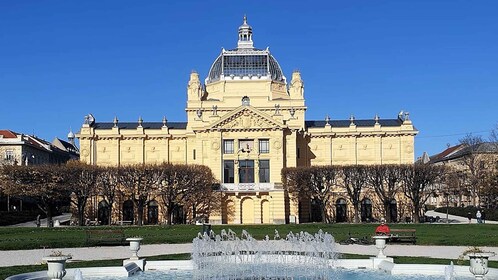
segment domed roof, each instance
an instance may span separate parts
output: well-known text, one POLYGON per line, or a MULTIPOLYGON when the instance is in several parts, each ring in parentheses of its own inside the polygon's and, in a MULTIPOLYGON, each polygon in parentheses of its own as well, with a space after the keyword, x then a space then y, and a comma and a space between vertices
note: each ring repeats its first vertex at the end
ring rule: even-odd
POLYGON ((75 137, 75 135, 72 131, 71 129, 67 136, 68 139, 74 139, 75 137))
POLYGON ((238 34, 238 44, 236 49, 228 50, 223 49, 221 53, 216 59, 212 65, 206 80, 206 84, 222 80, 253 80, 264 79, 286 83, 286 79, 276 59, 270 53, 268 48, 264 50, 254 48, 252 38, 252 30, 251 26, 247 24, 247 18, 244 16, 243 24, 239 27, 238 34))

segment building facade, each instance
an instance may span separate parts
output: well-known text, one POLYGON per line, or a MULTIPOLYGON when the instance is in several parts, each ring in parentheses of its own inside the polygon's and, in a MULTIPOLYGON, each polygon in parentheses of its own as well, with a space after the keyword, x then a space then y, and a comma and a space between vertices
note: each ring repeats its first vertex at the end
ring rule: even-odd
POLYGON ((77 136, 80 140, 81 160, 87 163, 104 166, 115 166, 142 163, 158 164, 163 162, 187 164, 200 164, 209 166, 220 183, 220 193, 224 195, 223 206, 209 214, 210 223, 245 224, 306 222, 307 202, 300 206, 292 200, 282 187, 281 168, 288 167, 323 165, 373 164, 395 164, 414 163, 414 137, 417 132, 407 114, 399 114, 395 119, 382 119, 377 116, 369 120, 356 120, 353 116, 346 120, 306 120, 306 106, 304 96, 304 83, 300 72, 294 71, 289 82, 269 49, 258 49, 254 47, 252 30, 245 17, 243 23, 239 28, 237 48, 229 50, 223 49, 212 65, 204 83, 196 72, 191 73, 187 88, 186 122, 168 122, 165 117, 161 122, 145 122, 140 118, 135 122, 121 122, 116 118, 111 122, 97 122, 92 115, 88 115, 77 136))
POLYGON ((443 165, 449 169, 446 182, 438 189, 433 194, 426 203, 438 207, 446 207, 469 206, 484 207, 488 208, 495 207, 498 203, 494 195, 489 195, 486 190, 488 188, 497 188, 489 183, 488 178, 497 172, 498 164, 498 143, 492 142, 482 142, 473 144, 460 144, 453 146, 449 146, 442 152, 429 157, 429 161, 425 162, 426 164, 443 165))
MULTIPOLYGON (((79 151, 75 144, 75 135, 71 131, 68 135, 68 141, 56 138, 51 143, 32 135, 14 132, 10 130, 0 130, 0 166, 5 165, 19 165, 56 164, 62 164, 70 160, 79 160, 79 151)), ((10 211, 15 210, 21 211, 25 208, 28 208, 21 198, 12 198, 8 196, 3 196, 0 192, 0 211, 10 211)))

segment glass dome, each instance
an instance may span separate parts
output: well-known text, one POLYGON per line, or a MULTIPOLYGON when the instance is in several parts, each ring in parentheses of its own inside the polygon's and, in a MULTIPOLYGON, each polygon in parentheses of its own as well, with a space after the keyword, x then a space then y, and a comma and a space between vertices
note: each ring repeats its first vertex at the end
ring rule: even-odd
POLYGON ((270 53, 268 48, 264 50, 254 48, 252 38, 252 27, 247 24, 247 19, 245 16, 243 23, 239 28, 238 33, 238 44, 236 49, 228 50, 223 49, 221 53, 216 59, 212 65, 206 80, 207 84, 221 80, 260 79, 268 79, 285 83, 286 81, 282 71, 276 59, 270 53))

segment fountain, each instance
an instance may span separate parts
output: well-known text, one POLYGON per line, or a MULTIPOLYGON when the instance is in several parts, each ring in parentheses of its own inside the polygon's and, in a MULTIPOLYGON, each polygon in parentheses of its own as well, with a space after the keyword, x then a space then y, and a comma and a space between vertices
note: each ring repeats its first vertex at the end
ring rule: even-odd
POLYGON ((198 279, 218 279, 222 278, 235 279, 241 275, 247 275, 252 278, 261 279, 304 277, 308 279, 322 279, 326 277, 328 272, 332 267, 337 256, 334 239, 330 234, 320 231, 314 235, 304 232, 295 234, 291 232, 282 240, 276 230, 273 240, 268 237, 261 241, 256 240, 244 230, 240 239, 233 231, 222 230, 221 235, 213 235, 215 233, 200 235, 193 240, 193 248, 192 259, 195 266, 194 277, 198 279))
MULTIPOLYGON (((192 260, 184 261, 146 261, 138 256, 139 244, 129 244, 133 255, 129 260, 125 260, 122 267, 67 269, 67 274, 64 279, 88 280, 95 279, 115 280, 119 279, 123 280, 134 274, 139 274, 132 279, 138 280, 167 279, 200 279, 204 280, 223 279, 316 279, 387 280, 413 279, 422 280, 447 280, 498 279, 498 269, 488 269, 486 276, 472 274, 467 266, 407 264, 395 264, 392 258, 385 256, 384 251, 386 247, 385 238, 375 238, 378 251, 377 256, 366 259, 339 259, 333 235, 320 231, 314 235, 305 232, 291 233, 282 238, 276 230, 272 239, 268 235, 262 240, 256 240, 247 231, 243 231, 240 237, 230 230, 222 230, 218 236, 213 231, 199 235, 193 241, 192 260)), ((7 280, 47 280, 47 272, 36 272, 8 277, 7 280)), ((141 240, 128 240, 140 243, 141 240)))

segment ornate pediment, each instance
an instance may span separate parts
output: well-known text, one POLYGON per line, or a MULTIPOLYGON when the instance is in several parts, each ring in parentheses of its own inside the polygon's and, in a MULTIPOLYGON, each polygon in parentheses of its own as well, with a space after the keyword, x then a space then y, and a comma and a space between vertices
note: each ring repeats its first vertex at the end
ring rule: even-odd
POLYGON ((284 125, 278 121, 273 119, 262 112, 253 108, 248 106, 239 107, 239 108, 228 114, 221 119, 210 126, 206 129, 232 129, 236 130, 247 129, 271 129, 280 128, 284 125))

